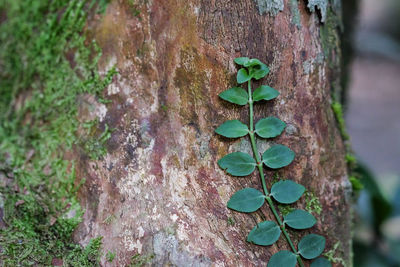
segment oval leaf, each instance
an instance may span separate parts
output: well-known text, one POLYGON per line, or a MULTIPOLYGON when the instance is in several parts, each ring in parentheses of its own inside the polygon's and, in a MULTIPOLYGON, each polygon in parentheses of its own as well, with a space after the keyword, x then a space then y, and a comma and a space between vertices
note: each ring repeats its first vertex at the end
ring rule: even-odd
POLYGON ((290 180, 282 180, 272 185, 271 194, 273 196, 275 200, 283 204, 290 204, 296 202, 302 195, 305 191, 305 187, 290 180))
POLYGON ((217 133, 223 136, 230 138, 234 138, 241 137, 247 135, 249 131, 247 125, 246 125, 242 123, 238 120, 229 120, 224 123, 218 127, 215 131, 217 133))
POLYGON ((250 67, 250 76, 258 80, 266 76, 269 72, 269 68, 264 64, 262 62, 259 66, 258 64, 252 67, 250 67))
POLYGON ((262 157, 263 159, 264 164, 270 168, 275 169, 284 167, 288 165, 293 161, 295 154, 291 149, 283 145, 278 144, 271 147, 266 151, 264 153, 262 157))
POLYGON ((240 105, 246 105, 248 102, 248 93, 243 89, 239 87, 233 87, 219 94, 220 97, 225 100, 232 103, 240 105))
POLYGON ((324 237, 316 234, 309 234, 301 239, 298 245, 298 249, 300 254, 306 259, 312 259, 318 257, 323 251, 325 247, 325 242, 326 242, 324 237))
POLYGON ((315 217, 306 211, 298 209, 297 209, 284 216, 284 221, 286 224, 292 228, 297 229, 305 229, 310 228, 315 225, 316 221, 315 217))
POLYGON ((260 120, 256 123, 255 128, 255 132, 261 137, 266 138, 270 138, 275 137, 281 134, 286 126, 284 122, 279 119, 275 117, 268 117, 260 120))
POLYGON ((332 267, 332 265, 330 261, 323 257, 319 257, 319 258, 315 260, 311 263, 310 267, 332 267))
POLYGON ((243 68, 239 70, 237 74, 237 82, 240 84, 248 81, 252 78, 251 77, 248 73, 246 69, 243 68))
POLYGON ((241 65, 245 65, 249 60, 249 58, 247 57, 237 57, 239 58, 235 58, 234 61, 236 64, 241 65))
POLYGON ((241 212, 253 212, 259 209, 264 203, 265 199, 265 195, 261 192, 260 191, 253 188, 244 188, 244 189, 237 191, 230 199, 227 204, 228 208, 241 212))
POLYGON ((262 64, 266 65, 259 60, 254 58, 252 59, 251 59, 244 63, 243 66, 248 67, 250 67, 258 65, 264 65, 262 64))
POLYGON ((230 174, 236 176, 246 176, 252 173, 255 169, 256 163, 254 159, 248 154, 241 152, 235 152, 225 156, 218 161, 218 165, 223 169, 227 171, 230 174))
POLYGON ((276 242, 279 238, 281 231, 279 227, 275 222, 271 221, 266 221, 259 223, 257 226, 252 229, 247 238, 247 241, 259 245, 266 246, 271 245, 276 242))
POLYGON ((253 92, 253 99, 254 101, 265 100, 271 100, 275 98, 279 95, 279 92, 271 87, 270 87, 266 85, 263 85, 259 87, 253 92))
POLYGON ((282 250, 273 255, 270 259, 268 263, 267 267, 295 267, 297 259, 297 258, 295 254, 291 252, 286 250, 282 250))

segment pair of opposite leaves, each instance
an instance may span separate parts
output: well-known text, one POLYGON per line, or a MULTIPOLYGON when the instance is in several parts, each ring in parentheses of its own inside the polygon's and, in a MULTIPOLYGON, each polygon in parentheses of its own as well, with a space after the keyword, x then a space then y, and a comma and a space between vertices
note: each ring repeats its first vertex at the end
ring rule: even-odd
MULTIPOLYGON (((243 152, 235 152, 227 155, 218 161, 219 166, 225 170, 230 174, 236 176, 247 176, 253 172, 257 164, 253 157, 243 152)), ((295 155, 293 151, 284 145, 275 145, 265 151, 262 157, 264 164, 271 168, 276 169, 286 166, 292 162, 295 155)), ((270 138, 275 137, 281 134, 286 126, 284 122, 275 117, 268 117, 260 120, 256 123, 254 132, 262 138, 270 138)), ((216 133, 229 138, 235 138, 242 137, 250 133, 250 132, 247 126, 238 120, 229 120, 224 123, 215 130, 216 133)), ((223 99, 232 103, 243 105, 247 104, 249 100, 249 97, 246 91, 238 87, 234 87, 222 92, 219 96, 223 99)), ((276 98, 279 94, 279 92, 268 86, 262 85, 253 92, 252 97, 253 101, 266 100, 270 100, 276 98)))

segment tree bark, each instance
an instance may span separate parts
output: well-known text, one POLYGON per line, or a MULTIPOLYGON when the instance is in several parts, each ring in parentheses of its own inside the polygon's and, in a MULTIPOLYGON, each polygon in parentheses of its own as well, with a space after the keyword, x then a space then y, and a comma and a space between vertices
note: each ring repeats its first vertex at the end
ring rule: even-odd
POLYGON ((86 181, 78 193, 85 212, 83 221, 75 233, 75 239, 85 246, 92 237, 103 236, 103 255, 110 251, 117 255, 111 264, 102 257, 103 266, 122 266, 132 263, 158 266, 265 266, 270 256, 279 250, 290 248, 282 236, 274 246, 262 247, 246 243, 246 236, 256 223, 264 219, 274 219, 267 205, 257 213, 243 214, 226 209, 226 204, 232 194, 245 186, 262 188, 257 173, 241 178, 229 176, 217 166, 217 160, 229 152, 246 151, 252 154, 249 139, 230 140, 219 137, 213 131, 228 118, 248 122, 248 110, 225 103, 217 97, 220 92, 236 85, 235 76, 237 68, 233 62, 234 57, 244 56, 258 58, 270 67, 270 74, 261 82, 276 88, 281 94, 275 101, 255 105, 255 120, 273 115, 288 123, 283 135, 272 140, 257 142, 261 153, 272 143, 285 144, 296 152, 296 158, 292 164, 276 172, 266 170, 269 189, 277 174, 282 179, 289 178, 305 186, 310 193, 293 206, 301 207, 312 206, 319 222, 310 231, 291 231, 295 244, 306 232, 315 232, 327 238, 326 252, 339 242, 339 246, 333 255, 346 263, 350 262, 350 189, 345 160, 345 148, 331 106, 331 96, 340 90, 340 51, 337 5, 340 1, 316 1, 328 4, 324 15, 323 6, 307 7, 307 1, 278 1, 274 7, 262 7, 269 1, 142 0, 138 1, 112 1, 103 17, 96 17, 86 27, 102 48, 103 54, 99 68, 104 72, 115 65, 118 73, 104 95, 113 102, 97 105, 88 98, 81 102, 80 119, 98 117, 102 127, 108 126, 114 129, 107 143, 107 153, 101 160, 92 160, 79 149, 75 150, 77 177, 86 181), (318 201, 323 209, 318 216, 318 201))

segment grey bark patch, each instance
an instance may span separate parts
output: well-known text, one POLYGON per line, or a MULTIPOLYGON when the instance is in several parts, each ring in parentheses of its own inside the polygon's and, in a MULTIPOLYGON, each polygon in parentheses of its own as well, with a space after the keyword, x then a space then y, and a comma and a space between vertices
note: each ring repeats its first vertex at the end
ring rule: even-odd
MULTIPOLYGON (((235 152, 238 151, 246 153, 252 156, 254 155, 253 152, 251 143, 248 139, 244 138, 243 138, 239 141, 241 142, 236 142, 236 143, 232 145, 232 152, 235 151, 235 152)), ((271 145, 272 144, 270 140, 262 138, 256 138, 256 144, 258 151, 259 149, 260 157, 264 151, 268 149, 271 145)))
POLYGON ((197 147, 194 147, 194 151, 198 159, 200 160, 205 158, 209 152, 209 149, 210 137, 205 134, 200 135, 202 136, 197 137, 196 143, 197 147))
POLYGON ((291 19, 291 23, 297 27, 299 29, 301 29, 301 17, 298 5, 298 0, 290 0, 290 8, 292 17, 291 19))
POLYGON ((342 182, 342 186, 344 194, 344 198, 347 203, 349 203, 351 200, 352 195, 353 191, 353 188, 351 183, 348 177, 345 178, 347 179, 343 179, 342 182))
POLYGON ((327 12, 328 2, 330 0, 309 0, 307 6, 310 11, 310 12, 314 12, 318 11, 315 9, 319 9, 321 14, 321 22, 325 22, 327 12))
POLYGON ((162 232, 160 232, 154 235, 153 240, 154 259, 151 266, 164 266, 168 264, 172 264, 172 266, 185 266, 202 267, 206 267, 211 266, 212 263, 210 259, 202 256, 198 256, 192 255, 185 251, 179 248, 179 243, 175 236, 162 232))
POLYGON ((311 66, 312 64, 310 60, 307 60, 303 62, 303 69, 305 74, 310 74, 311 70, 311 66))
POLYGON ((232 151, 240 151, 252 155, 252 147, 250 141, 244 138, 243 138, 239 140, 241 141, 239 142, 237 142, 232 145, 232 151))
POLYGON ((308 74, 312 73, 315 67, 315 66, 323 64, 325 57, 323 53, 319 53, 315 58, 312 58, 307 60, 303 62, 303 68, 304 74, 308 74))
POLYGON ((283 11, 284 7, 284 1, 282 0, 255 0, 256 3, 259 11, 260 16, 261 15, 268 12, 270 14, 274 16, 277 15, 278 12, 283 11))
POLYGON ((257 138, 256 141, 256 145, 258 150, 260 154, 260 157, 262 157, 262 154, 269 148, 270 148, 273 143, 270 140, 262 138, 257 138))
POLYGON ((298 130, 295 125, 291 124, 287 124, 286 129, 285 127, 285 132, 289 135, 297 135, 299 131, 298 130))

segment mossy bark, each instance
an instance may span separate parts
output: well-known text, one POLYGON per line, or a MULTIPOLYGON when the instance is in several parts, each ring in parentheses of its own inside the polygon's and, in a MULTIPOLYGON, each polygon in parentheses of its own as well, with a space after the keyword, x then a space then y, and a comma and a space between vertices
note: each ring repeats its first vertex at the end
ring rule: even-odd
MULTIPOLYGON (((292 179, 302 184, 311 192, 313 204, 304 196, 298 204, 299 207, 318 206, 318 223, 311 231, 327 237, 327 251, 340 242, 334 256, 350 262, 350 188, 346 170, 345 149, 331 106, 332 84, 340 79, 340 51, 336 26, 323 30, 318 14, 310 13, 306 2, 284 1, 284 9, 274 16, 269 13, 260 15, 256 1, 152 0, 154 1, 112 1, 103 17, 92 20, 88 25, 88 30, 95 37, 103 51, 100 67, 105 73, 114 64, 119 73, 104 94, 113 101, 101 107, 101 122, 114 129, 107 143, 108 152, 101 160, 92 160, 77 148, 77 177, 87 179, 79 193, 82 206, 86 210, 83 221, 75 233, 75 239, 82 244, 99 235, 103 236, 104 256, 109 250, 117 255, 111 264, 103 256, 102 263, 106 266, 120 266, 140 261, 153 266, 265 266, 270 256, 279 250, 289 248, 283 237, 274 246, 262 247, 246 243, 246 236, 258 220, 273 217, 267 206, 255 214, 240 214, 227 209, 225 205, 232 194, 245 186, 260 188, 260 183, 256 174, 243 178, 231 177, 217 167, 217 160, 227 153, 239 149, 250 150, 249 140, 227 140, 216 135, 213 130, 227 119, 248 120, 248 109, 235 107, 220 100, 217 94, 235 85, 236 67, 233 62, 234 57, 245 56, 258 58, 270 66, 271 72, 262 82, 279 90, 281 94, 274 102, 255 105, 255 120, 274 114, 288 124, 285 133, 271 142, 258 142, 260 152, 275 142, 287 145, 296 152, 295 162, 277 172, 266 171, 269 187, 276 177, 292 179), (326 45, 323 40, 334 40, 326 45)), ((290 232, 296 243, 308 231, 290 232)), ((337 16, 333 11, 326 16, 337 16)), ((93 116, 86 112, 82 116, 93 116)))

